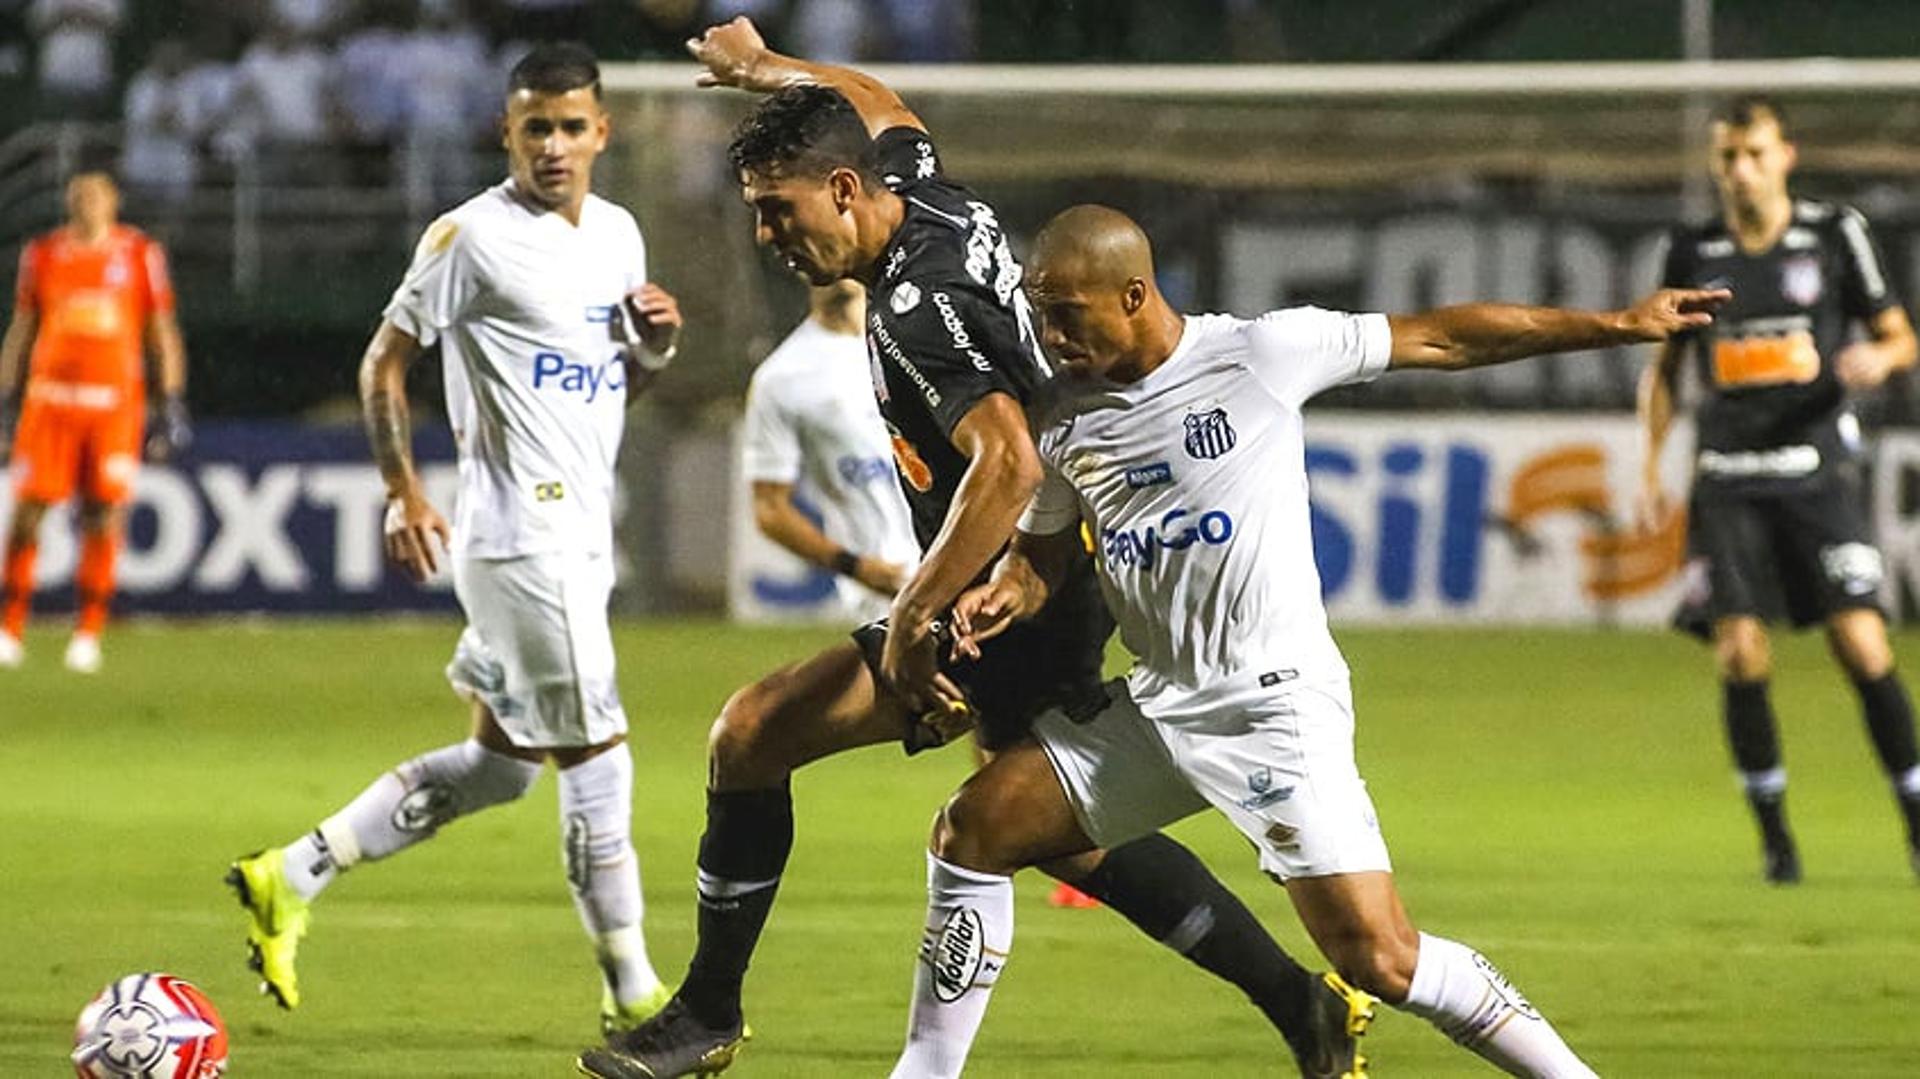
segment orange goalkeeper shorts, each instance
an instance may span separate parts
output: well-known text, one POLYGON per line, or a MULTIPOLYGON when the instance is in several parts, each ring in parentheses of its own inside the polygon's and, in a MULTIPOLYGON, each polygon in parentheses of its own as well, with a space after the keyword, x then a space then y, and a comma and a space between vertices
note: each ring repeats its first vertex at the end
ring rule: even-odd
POLYGON ((16 500, 56 504, 69 500, 77 487, 86 502, 116 504, 128 501, 139 466, 145 407, 141 401, 124 399, 105 409, 53 400, 29 387, 19 420, 11 455, 16 500))

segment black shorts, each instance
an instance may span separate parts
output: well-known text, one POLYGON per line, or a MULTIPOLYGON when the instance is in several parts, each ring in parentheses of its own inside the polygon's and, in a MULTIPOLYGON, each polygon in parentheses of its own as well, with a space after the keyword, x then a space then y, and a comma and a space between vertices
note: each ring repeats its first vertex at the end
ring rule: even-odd
POLYGON ((1796 627, 1809 626, 1847 609, 1879 609, 1879 592, 1884 575, 1883 559, 1873 542, 1858 474, 1843 470, 1780 491, 1727 489, 1708 482, 1696 484, 1689 503, 1685 594, 1674 624, 1679 628, 1706 638, 1719 618, 1748 614, 1772 622, 1787 618, 1796 627))
MULTIPOLYGON (((977 737, 984 748, 997 751, 1026 737, 1036 716, 1055 706, 1075 715, 1096 713, 1107 701, 1103 675, 1105 644, 1114 627, 1088 563, 1078 570, 1034 619, 1013 624, 1000 636, 983 643, 979 660, 951 663, 945 634, 940 635, 941 670, 959 686, 978 715, 977 737)), ((851 635, 877 682, 887 624, 884 618, 859 627, 851 635)), ((932 747, 924 728, 911 722, 901 738, 908 754, 932 747)))

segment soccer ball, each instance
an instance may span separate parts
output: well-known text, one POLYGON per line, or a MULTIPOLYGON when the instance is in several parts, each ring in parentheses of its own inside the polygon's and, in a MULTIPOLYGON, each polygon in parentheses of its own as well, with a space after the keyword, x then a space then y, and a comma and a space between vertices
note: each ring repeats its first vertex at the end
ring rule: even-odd
POLYGON ((73 1060, 79 1079, 217 1079, 225 1073, 228 1056, 227 1034, 221 1018, 211 1001, 193 984, 164 972, 127 975, 102 989, 83 1009, 76 1024, 73 1060))

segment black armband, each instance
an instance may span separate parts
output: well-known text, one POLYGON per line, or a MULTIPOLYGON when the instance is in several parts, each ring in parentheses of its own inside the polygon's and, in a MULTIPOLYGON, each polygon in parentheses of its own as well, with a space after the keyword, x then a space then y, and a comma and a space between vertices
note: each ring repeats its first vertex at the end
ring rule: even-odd
POLYGON ((828 566, 838 576, 852 577, 857 573, 860 559, 858 555, 842 547, 829 561, 828 566))

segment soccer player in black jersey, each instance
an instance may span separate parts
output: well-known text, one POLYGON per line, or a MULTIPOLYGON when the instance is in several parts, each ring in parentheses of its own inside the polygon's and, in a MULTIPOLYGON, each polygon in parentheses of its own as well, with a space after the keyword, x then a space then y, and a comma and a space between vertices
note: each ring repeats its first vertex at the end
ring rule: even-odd
POLYGON ((1920 763, 1909 696, 1897 674, 1878 597, 1883 575, 1881 555, 1872 543, 1859 474, 1859 432, 1847 393, 1872 388, 1916 360, 1915 332, 1889 283, 1864 217, 1848 206, 1789 197, 1786 181, 1796 159, 1779 105, 1751 96, 1720 109, 1712 125, 1712 167, 1722 210, 1720 220, 1672 233, 1663 284, 1731 288, 1734 297, 1711 328, 1663 345, 1642 383, 1640 415, 1647 441, 1642 518, 1654 523, 1670 513, 1657 471, 1684 361, 1694 356, 1704 390, 1697 409, 1697 455, 1687 518, 1688 594, 1677 623, 1713 641, 1723 688, 1723 712, 1731 749, 1763 838, 1766 879, 1783 885, 1799 881, 1802 867, 1784 813, 1785 774, 1767 686, 1771 668, 1767 624, 1784 615, 1797 627, 1823 623, 1832 653, 1858 691, 1869 733, 1904 815, 1909 861, 1920 874, 1920 763))
MULTIPOLYGON (((741 17, 688 43, 707 70, 700 81, 771 94, 738 129, 729 152, 762 242, 815 285, 852 277, 869 289, 867 336, 874 383, 924 557, 883 622, 860 628, 852 641, 768 676, 732 696, 711 731, 707 827, 699 849, 698 944, 686 979, 663 1013, 579 1058, 589 1075, 660 1078, 724 1069, 745 1037, 740 1001, 744 976, 793 842, 790 772, 810 761, 856 747, 894 741, 915 752, 974 729, 989 752, 1026 738, 1036 714, 1099 709, 1103 648, 1112 628, 1089 563, 1080 564, 1041 616, 998 640, 975 661, 943 669, 940 620, 961 591, 984 577, 1039 482, 1040 468, 1023 406, 1049 375, 1020 287, 1022 273, 991 206, 944 176, 934 146, 919 119, 887 87, 859 72, 792 59, 769 51, 750 22, 741 17)), ((1331 974, 1311 975, 1285 954, 1244 907, 1183 846, 1157 835, 1046 867, 1122 914, 1145 932, 1245 991, 1286 1037, 1304 1075, 1363 1075, 1354 1049, 1374 1004, 1331 974)))

